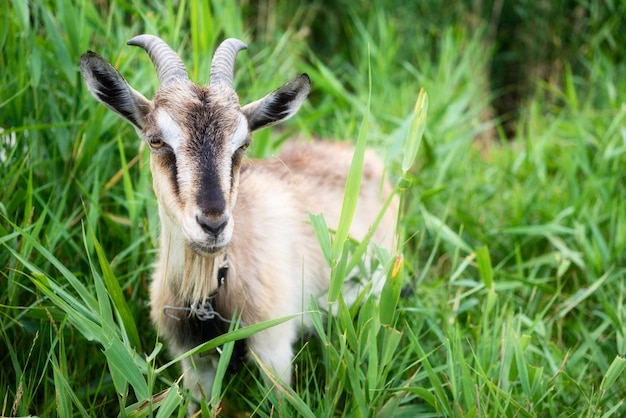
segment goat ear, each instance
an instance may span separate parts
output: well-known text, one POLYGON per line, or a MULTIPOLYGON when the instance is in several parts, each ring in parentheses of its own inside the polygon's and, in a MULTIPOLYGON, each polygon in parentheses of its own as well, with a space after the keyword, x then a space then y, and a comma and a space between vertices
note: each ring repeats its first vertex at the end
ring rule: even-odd
POLYGON ((261 99, 244 106, 241 110, 247 118, 250 130, 252 131, 279 123, 293 116, 300 108, 310 91, 311 85, 310 79, 307 74, 301 74, 261 99))
POLYGON ((87 86, 92 95, 100 102, 117 113, 136 127, 141 130, 144 126, 145 117, 151 108, 151 102, 140 93, 134 90, 126 81, 123 77, 112 65, 99 55, 90 50, 82 55, 80 60, 81 72, 87 86))

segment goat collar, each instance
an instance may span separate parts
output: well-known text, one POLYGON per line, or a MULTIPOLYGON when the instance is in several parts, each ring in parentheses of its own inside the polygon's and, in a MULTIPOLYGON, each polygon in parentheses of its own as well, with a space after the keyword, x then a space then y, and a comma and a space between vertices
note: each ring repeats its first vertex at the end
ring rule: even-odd
POLYGON ((217 318, 225 322, 230 323, 231 321, 225 318, 218 312, 214 308, 213 303, 217 296, 221 288, 225 283, 227 278, 229 265, 228 264, 227 255, 225 252, 222 266, 218 269, 217 278, 217 287, 214 292, 209 295, 205 300, 199 302, 191 303, 187 306, 171 306, 169 305, 163 306, 163 314, 168 317, 175 320, 180 321, 182 318, 176 315, 175 312, 183 312, 187 313, 189 318, 194 317, 201 321, 213 320, 213 319, 217 318))

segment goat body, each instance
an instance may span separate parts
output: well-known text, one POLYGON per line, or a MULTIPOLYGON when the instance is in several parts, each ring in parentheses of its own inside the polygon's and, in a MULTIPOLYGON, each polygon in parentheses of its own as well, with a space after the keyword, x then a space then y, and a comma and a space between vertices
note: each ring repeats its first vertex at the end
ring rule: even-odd
MULTIPOLYGON (((223 332, 227 321, 238 315, 245 326, 306 311, 312 296, 324 305, 329 285, 330 271, 308 218, 308 213, 322 213, 329 227, 337 228, 347 175, 354 150, 345 144, 319 141, 298 143, 289 142, 277 158, 244 164, 244 152, 251 141, 251 132, 287 119, 297 112, 310 89, 310 79, 303 73, 257 102, 241 107, 231 83, 235 56, 245 45, 238 40, 228 39, 217 49, 211 67, 211 85, 201 87, 189 82, 184 64, 171 48, 155 36, 141 35, 128 43, 145 48, 155 65, 161 84, 152 102, 134 90, 108 62, 91 51, 81 56, 81 72, 93 96, 134 125, 138 133, 150 146, 154 190, 158 200, 161 225, 160 247, 151 287, 151 318, 175 355, 179 355, 223 332), (219 278, 227 274, 227 278, 222 285, 219 278)), ((309 322, 293 319, 247 338, 247 348, 287 384, 291 381, 292 345, 297 339, 300 324, 309 322)), ((365 237, 391 191, 390 185, 383 181, 383 164, 377 156, 367 150, 358 204, 349 234, 358 241, 365 237)), ((218 355, 203 355, 183 360, 184 384, 199 399, 202 392, 210 394, 218 355)), ((372 238, 375 244, 391 250, 398 203, 393 199, 372 238)))

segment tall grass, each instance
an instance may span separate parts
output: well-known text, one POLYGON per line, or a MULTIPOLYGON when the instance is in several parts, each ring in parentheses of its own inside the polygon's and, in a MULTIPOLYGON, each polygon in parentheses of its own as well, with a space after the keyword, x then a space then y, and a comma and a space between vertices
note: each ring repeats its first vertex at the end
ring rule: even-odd
MULTIPOLYGON (((489 75, 493 50, 488 25, 459 23, 465 8, 459 5, 451 16, 431 15, 436 5, 378 5, 366 10, 353 1, 331 14, 327 2, 237 4, 233 2, 96 2, 61 0, 30 3, 16 0, 0 3, 0 182, 0 378, 0 416, 183 416, 189 396, 179 388, 180 372, 148 323, 147 290, 159 228, 146 153, 131 128, 89 97, 79 76, 77 59, 89 48, 110 59, 136 89, 149 96, 157 82, 145 53, 125 45, 130 36, 146 32, 158 34, 179 51, 196 82, 207 82, 212 49, 226 35, 247 40, 250 49, 239 58, 236 82, 242 102, 253 101, 303 70, 310 74, 315 89, 301 112, 282 130, 257 133, 250 151, 256 157, 270 156, 290 134, 339 138, 378 150, 388 160, 388 171, 404 201, 397 253, 373 257, 390 273, 380 301, 365 295, 358 306, 346 307, 338 290, 331 293, 339 315, 327 318, 311 305, 317 338, 304 337, 298 346, 293 388, 281 387, 282 397, 267 389, 253 364, 231 376, 225 370, 230 342, 271 324, 235 330, 196 349, 200 352, 225 343, 219 380, 203 415, 318 416, 608 416, 624 414, 626 351, 626 198, 624 173, 626 148, 623 65, 613 48, 586 49, 577 63, 563 62, 562 81, 537 83, 520 109, 513 139, 506 137, 492 111, 489 75)), ((336 290, 354 265, 370 272, 353 241, 330 240, 321 217, 311 217, 332 269, 336 290)), ((605 45, 614 32, 619 39, 620 18, 583 2, 592 16, 611 16, 604 27, 598 18, 584 45, 605 45)), ((345 202, 345 222, 350 221, 350 200, 357 193, 358 152, 345 202)))

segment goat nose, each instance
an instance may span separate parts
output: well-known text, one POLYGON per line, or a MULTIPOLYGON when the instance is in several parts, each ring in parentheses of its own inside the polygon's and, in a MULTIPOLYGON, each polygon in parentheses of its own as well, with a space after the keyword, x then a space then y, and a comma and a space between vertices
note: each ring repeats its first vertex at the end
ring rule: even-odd
POLYGON ((217 237, 225 228, 229 219, 228 214, 223 214, 218 217, 208 217, 201 214, 197 214, 196 219, 198 223, 205 232, 210 235, 217 237))

